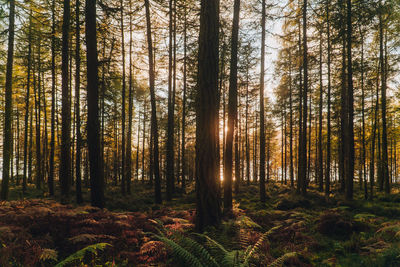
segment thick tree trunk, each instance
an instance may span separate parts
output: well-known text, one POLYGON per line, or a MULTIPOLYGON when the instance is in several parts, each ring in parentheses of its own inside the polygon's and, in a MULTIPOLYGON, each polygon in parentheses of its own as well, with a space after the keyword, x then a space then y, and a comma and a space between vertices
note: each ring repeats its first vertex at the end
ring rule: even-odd
POLYGON ((218 126, 218 65, 219 58, 218 54, 219 34, 219 0, 202 0, 201 3, 198 66, 198 87, 196 103, 196 195, 196 230, 202 232, 208 226, 219 225, 221 221, 220 197, 218 159, 218 141, 216 137, 218 126))
POLYGON ((96 26, 96 0, 86 0, 85 12, 86 16, 86 33, 87 55, 87 85, 88 123, 87 128, 90 170, 91 196, 91 201, 92 205, 101 208, 103 208, 105 204, 104 191, 104 180, 103 157, 100 140, 99 101, 98 76, 98 64, 96 26))

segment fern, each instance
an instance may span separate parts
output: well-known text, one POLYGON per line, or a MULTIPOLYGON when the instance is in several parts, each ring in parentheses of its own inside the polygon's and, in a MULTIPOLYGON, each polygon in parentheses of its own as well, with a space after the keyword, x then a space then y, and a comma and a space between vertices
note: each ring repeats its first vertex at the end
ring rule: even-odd
POLYGON ((166 245, 171 249, 173 256, 179 260, 181 260, 186 265, 196 267, 204 267, 204 266, 199 259, 190 252, 181 246, 171 239, 168 238, 164 236, 157 235, 156 238, 163 242, 166 245))
POLYGON ((186 248, 196 256, 204 263, 205 263, 205 266, 209 266, 211 267, 213 266, 218 267, 219 265, 216 261, 206 249, 200 244, 192 239, 184 237, 185 236, 181 235, 178 238, 178 242, 184 247, 186 248))
POLYGON ((104 250, 107 246, 111 246, 110 244, 106 243, 98 243, 86 247, 80 250, 69 256, 61 262, 56 265, 56 267, 62 267, 67 265, 72 264, 77 261, 82 261, 87 253, 90 253, 95 255, 96 256, 97 256, 97 252, 100 251, 104 250))
POLYGON ((47 261, 48 260, 57 261, 58 253, 56 250, 50 249, 43 249, 41 254, 39 258, 41 262, 47 261))
POLYGON ((287 259, 292 258, 298 255, 297 254, 296 252, 289 252, 278 258, 268 266, 271 267, 279 267, 283 266, 283 265, 287 259))
POLYGON ((265 241, 268 241, 267 237, 271 234, 281 226, 275 226, 261 236, 254 246, 249 247, 246 251, 245 255, 244 256, 244 263, 247 264, 254 254, 258 252, 262 245, 265 241))

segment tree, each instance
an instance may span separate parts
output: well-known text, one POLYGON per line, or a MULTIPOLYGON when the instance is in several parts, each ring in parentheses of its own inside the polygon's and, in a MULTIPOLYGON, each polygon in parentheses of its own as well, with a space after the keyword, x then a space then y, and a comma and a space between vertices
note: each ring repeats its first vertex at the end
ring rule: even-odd
POLYGON ((327 145, 326 164, 325 181, 325 195, 329 197, 330 191, 330 184, 331 162, 331 49, 330 26, 330 9, 329 0, 326 0, 326 10, 327 32, 327 44, 328 48, 327 55, 327 77, 328 81, 327 90, 327 145))
POLYGON ((166 197, 168 201, 172 200, 172 196, 174 192, 174 121, 175 99, 175 85, 173 89, 172 83, 173 67, 173 63, 174 58, 173 53, 174 46, 173 41, 173 37, 175 29, 173 26, 174 22, 174 18, 176 11, 173 7, 174 0, 169 0, 169 51, 168 74, 168 116, 167 131, 166 154, 166 197))
POLYGON ((76 131, 76 157, 75 161, 76 161, 75 165, 76 179, 76 199, 78 204, 83 203, 81 183, 81 152, 82 140, 81 131, 80 102, 80 74, 81 76, 80 67, 81 62, 80 47, 80 18, 79 20, 80 12, 80 1, 76 0, 75 9, 76 23, 76 27, 75 31, 76 35, 75 60, 76 67, 75 84, 75 101, 76 131))
POLYGON ((100 134, 99 108, 98 71, 97 39, 96 28, 96 0, 86 0, 85 10, 86 26, 85 32, 87 49, 86 48, 87 58, 87 93, 88 115, 87 129, 90 171, 91 197, 91 201, 92 205, 101 208, 103 208, 105 204, 104 193, 104 180, 103 155, 101 151, 100 134))
POLYGON ((125 133, 126 119, 126 105, 125 107, 126 101, 126 82, 125 59, 125 45, 124 22, 124 15, 123 0, 120 0, 120 7, 121 25, 120 23, 121 29, 121 41, 122 63, 122 107, 121 105, 122 111, 122 120, 121 125, 122 123, 121 135, 122 133, 121 148, 122 152, 121 153, 122 157, 121 159, 122 167, 121 174, 122 172, 121 188, 122 194, 126 194, 126 163, 125 159, 126 155, 125 151, 126 151, 125 133))
POLYGON ((266 200, 265 185, 265 148, 266 144, 265 135, 265 119, 264 96, 265 71, 265 41, 266 35, 265 31, 266 17, 266 5, 265 0, 262 0, 262 10, 261 27, 262 33, 261 44, 261 60, 260 83, 260 93, 259 97, 260 105, 260 160, 260 201, 264 204, 266 200))
POLYGON ((302 99, 300 101, 302 102, 301 106, 302 110, 300 112, 302 113, 301 122, 301 128, 299 131, 299 148, 298 163, 299 167, 298 176, 298 186, 297 190, 303 197, 306 193, 307 187, 307 115, 308 109, 307 110, 308 79, 308 63, 307 28, 307 7, 308 1, 304 0, 302 10, 302 18, 303 22, 302 26, 303 36, 303 40, 302 48, 303 56, 302 69, 304 73, 303 86, 299 88, 302 91, 300 95, 302 99))
POLYGON ((237 108, 238 102, 237 97, 238 93, 237 78, 238 45, 239 26, 240 12, 240 0, 235 0, 234 5, 234 11, 232 31, 231 49, 230 70, 229 92, 228 115, 228 127, 227 132, 224 163, 224 213, 229 214, 232 210, 232 181, 233 159, 233 141, 235 130, 235 126, 237 119, 237 108))
POLYGON ((345 148, 345 185, 346 183, 345 191, 345 195, 346 199, 351 200, 353 197, 353 190, 354 168, 354 158, 355 154, 354 149, 354 99, 353 84, 352 49, 352 9, 351 0, 347 0, 347 55, 347 95, 346 93, 347 98, 345 110, 347 112, 346 117, 347 123, 346 121, 345 138, 344 142, 345 148))
POLYGON ((59 178, 61 185, 61 193, 65 202, 68 197, 71 183, 71 138, 70 134, 71 130, 71 110, 69 82, 69 42, 70 20, 70 0, 65 0, 63 7, 63 15, 62 38, 62 126, 61 141, 59 178))
POLYGON ((151 152, 153 161, 153 165, 155 180, 155 201, 158 205, 162 203, 161 188, 161 182, 159 168, 159 155, 158 132, 157 116, 156 103, 156 98, 154 85, 155 81, 154 66, 154 62, 153 47, 151 26, 150 13, 150 9, 149 0, 145 0, 146 19, 147 31, 148 56, 149 68, 149 82, 151 102, 151 125, 152 141, 151 152))
POLYGON ((12 84, 13 72, 14 50, 15 19, 15 0, 10 0, 9 18, 8 41, 8 47, 7 60, 6 73, 5 96, 5 106, 4 125, 3 148, 3 168, 2 177, 1 200, 8 200, 9 185, 10 173, 10 168, 12 144, 12 131, 11 127, 12 119, 12 84))
POLYGON ((218 54, 219 34, 219 0, 201 0, 200 23, 199 45, 198 60, 198 87, 196 99, 196 229, 201 232, 208 226, 219 225, 221 220, 220 197, 218 178, 218 147, 216 135, 218 128, 218 64, 219 58, 218 54))

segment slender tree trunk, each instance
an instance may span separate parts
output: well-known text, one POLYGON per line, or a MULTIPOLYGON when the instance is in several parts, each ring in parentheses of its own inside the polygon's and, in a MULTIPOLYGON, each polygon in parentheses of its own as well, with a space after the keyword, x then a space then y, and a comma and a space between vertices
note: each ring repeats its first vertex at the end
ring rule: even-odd
POLYGON ((362 117, 362 163, 363 177, 359 178, 364 180, 364 196, 367 201, 368 198, 368 192, 367 179, 366 160, 366 155, 365 126, 365 98, 364 77, 364 71, 365 73, 364 66, 364 34, 362 30, 360 25, 361 45, 361 90, 362 96, 361 94, 362 101, 361 105, 362 117))
POLYGON ((299 178, 299 187, 298 191, 300 191, 301 195, 305 196, 307 187, 307 116, 308 108, 307 110, 308 101, 307 103, 308 81, 308 58, 307 35, 307 0, 304 0, 302 13, 303 21, 303 64, 304 78, 302 91, 302 126, 301 137, 299 141, 299 178))
POLYGON ((346 143, 347 115, 347 101, 346 68, 347 63, 346 60, 346 25, 344 16, 345 9, 344 4, 344 0, 339 0, 340 10, 340 21, 342 26, 341 30, 342 44, 342 58, 341 81, 341 96, 340 119, 340 132, 339 155, 339 171, 340 191, 343 192, 345 191, 345 151, 346 143))
POLYGON ((185 144, 186 140, 185 139, 186 117, 186 107, 187 79, 187 14, 186 1, 184 4, 184 46, 183 79, 183 88, 182 111, 182 128, 181 139, 182 137, 181 146, 181 175, 182 189, 185 190, 186 184, 186 179, 185 175, 186 171, 185 148, 185 144))
POLYGON ((292 58, 290 50, 289 52, 289 114, 289 139, 290 159, 289 158, 290 164, 290 171, 289 169, 290 174, 290 178, 291 188, 294 188, 294 174, 293 153, 293 98, 292 77, 292 58))
POLYGON ((238 44, 239 26, 240 4, 240 0, 235 0, 234 5, 234 12, 232 32, 231 50, 230 69, 229 101, 228 106, 228 125, 225 151, 224 174, 224 213, 229 215, 232 211, 232 183, 233 161, 233 145, 235 130, 235 126, 237 118, 238 93, 237 78, 238 44))
POLYGON ((82 192, 81 165, 81 152, 82 140, 80 128, 81 128, 80 107, 80 67, 81 63, 80 58, 80 22, 79 18, 80 14, 80 1, 76 0, 75 8, 76 14, 75 13, 76 19, 76 39, 75 62, 76 66, 75 89, 75 99, 76 131, 76 162, 75 166, 76 180, 76 199, 78 204, 83 203, 82 192))
POLYGON ((96 0, 86 0, 85 12, 86 16, 86 33, 87 55, 87 84, 88 118, 87 132, 90 167, 91 201, 92 205, 101 208, 103 208, 105 204, 104 193, 104 181, 103 154, 101 149, 100 136, 99 105, 98 73, 98 61, 96 27, 96 0))
POLYGON ((326 6, 327 33, 327 43, 328 47, 327 56, 328 82, 327 95, 327 141, 326 164, 325 183, 325 196, 329 197, 330 191, 330 184, 331 176, 330 178, 331 170, 331 50, 330 27, 330 4, 329 6, 330 1, 328 0, 326 6))
POLYGON ((260 104, 260 201, 264 204, 266 200, 265 185, 265 147, 266 143, 265 138, 265 119, 264 100, 265 66, 265 41, 266 35, 265 31, 266 15, 266 4, 265 0, 262 0, 262 11, 261 28, 262 32, 261 45, 261 57, 260 90, 260 94, 259 98, 260 104))
POLYGON ((133 66, 132 57, 132 49, 133 44, 132 33, 132 0, 129 0, 129 32, 130 36, 129 47, 129 85, 128 108, 128 124, 127 137, 126 160, 126 185, 127 193, 131 195, 132 166, 132 135, 133 103, 133 74, 132 70, 133 66))
POLYGON ((174 191, 174 104, 173 106, 174 91, 172 83, 173 69, 173 20, 174 15, 173 4, 174 0, 169 0, 169 54, 168 77, 168 120, 167 131, 166 154, 166 197, 167 201, 171 201, 174 191))
POLYGON ((12 132, 11 128, 12 118, 12 84, 13 70, 14 48, 15 21, 15 0, 10 0, 9 15, 8 43, 7 63, 6 70, 5 100, 4 130, 3 141, 3 168, 2 177, 1 200, 8 200, 9 184, 9 177, 11 154, 12 132))
POLYGON ((319 189, 322 193, 323 189, 323 154, 322 145, 323 141, 322 139, 323 117, 322 111, 323 105, 323 95, 322 64, 322 31, 320 31, 320 36, 319 57, 319 74, 320 78, 319 103, 319 116, 318 114, 319 119, 318 140, 318 179, 319 189))
POLYGON ((63 15, 62 38, 62 114, 61 145, 60 164, 59 177, 61 185, 61 193, 64 201, 66 201, 68 197, 70 188, 71 176, 71 135, 70 137, 71 129, 71 109, 69 85, 69 42, 70 20, 70 0, 65 0, 63 8, 63 15))
MULTIPOLYGON (((27 179, 28 171, 27 167, 28 155, 28 136, 29 122, 30 100, 30 90, 31 80, 32 58, 32 9, 31 7, 29 16, 28 49, 28 55, 27 62, 28 60, 27 69, 27 87, 25 103, 25 118, 24 141, 24 161, 23 178, 22 189, 24 194, 26 193, 27 185, 27 179)), ((54 191, 50 193, 51 197, 54 193, 54 191)), ((50 182, 51 177, 49 177, 49 182, 50 182)), ((49 184, 49 189, 52 189, 49 184)), ((52 57, 54 54, 52 52, 52 57)))
POLYGON ((126 194, 126 175, 125 164, 126 164, 125 160, 126 152, 125 154, 126 147, 125 136, 126 108, 125 103, 126 105, 126 82, 125 59, 125 45, 124 22, 124 10, 123 6, 124 6, 123 0, 120 0, 120 10, 121 20, 120 24, 121 28, 121 38, 122 66, 122 120, 121 125, 122 123, 121 132, 122 136, 121 145, 121 174, 122 172, 121 188, 122 194, 126 194))
POLYGON ((40 92, 41 84, 41 80, 40 76, 41 70, 41 41, 39 37, 38 54, 38 58, 37 67, 38 65, 37 73, 38 71, 37 78, 37 85, 35 82, 34 89, 35 95, 35 99, 36 131, 36 175, 35 179, 36 187, 37 189, 41 189, 42 184, 41 186, 42 177, 43 173, 41 172, 43 171, 42 167, 41 142, 41 96, 40 92))
POLYGON ((153 169, 155 177, 155 202, 158 204, 162 203, 161 188, 161 182, 159 168, 159 146, 158 135, 157 116, 156 105, 155 84, 154 63, 153 48, 151 28, 150 11, 149 0, 145 0, 146 17, 147 31, 148 53, 149 63, 149 83, 151 99, 151 129, 153 141, 152 149, 153 157, 154 164, 153 169))
POLYGON ((54 196, 54 176, 55 170, 54 166, 55 150, 55 104, 56 82, 56 75, 55 56, 56 58, 55 49, 55 26, 56 28, 55 21, 55 0, 52 0, 52 26, 51 49, 51 64, 52 68, 51 73, 52 78, 51 107, 51 131, 50 148, 49 171, 49 176, 48 180, 49 192, 50 196, 54 196))
POLYGON ((351 200, 353 197, 353 191, 354 169, 354 158, 355 154, 354 147, 354 102, 353 81, 352 58, 352 13, 351 0, 347 0, 347 80, 348 84, 347 91, 347 118, 346 139, 344 143, 346 145, 345 154, 345 183, 346 181, 345 195, 346 199, 351 200))
POLYGON ((382 166, 382 178, 384 186, 385 193, 388 194, 390 193, 390 184, 388 162, 388 140, 387 133, 386 100, 387 83, 386 78, 386 69, 384 57, 384 34, 382 12, 382 1, 380 0, 379 5, 381 11, 379 11, 379 22, 380 56, 379 55, 381 67, 381 105, 382 127, 382 158, 381 162, 382 166))

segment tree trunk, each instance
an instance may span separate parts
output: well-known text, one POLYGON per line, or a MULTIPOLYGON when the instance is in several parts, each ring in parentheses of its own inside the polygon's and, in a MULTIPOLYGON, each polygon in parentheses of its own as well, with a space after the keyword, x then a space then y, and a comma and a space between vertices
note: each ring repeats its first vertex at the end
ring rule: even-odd
POLYGON ((169 0, 169 54, 168 77, 168 121, 167 130, 166 153, 166 195, 167 201, 171 201, 174 190, 174 100, 174 89, 172 88, 173 64, 173 27, 173 19, 174 13, 173 4, 174 0, 169 0))
POLYGON ((133 65, 132 58, 132 48, 133 44, 132 35, 132 0, 129 0, 129 32, 130 36, 129 47, 129 85, 128 108, 128 125, 127 136, 126 159, 126 185, 127 193, 131 195, 132 166, 132 130, 133 108, 133 76, 132 69, 133 65))
POLYGON ((384 58, 384 34, 382 12, 382 1, 380 0, 379 5, 380 9, 379 14, 379 28, 380 50, 380 54, 379 59, 380 57, 381 71, 381 105, 382 127, 382 157, 381 161, 382 167, 382 181, 384 185, 384 189, 386 194, 390 194, 390 184, 388 164, 388 140, 387 133, 386 102, 387 81, 386 78, 386 66, 384 58))
POLYGON ((92 205, 101 208, 103 208, 105 204, 104 193, 104 180, 103 157, 100 140, 99 104, 98 73, 98 64, 96 26, 96 0, 86 0, 85 15, 86 13, 86 33, 87 55, 87 92, 88 118, 87 133, 89 156, 91 192, 91 201, 92 205))
MULTIPOLYGON (((27 62, 28 60, 27 69, 27 87, 25 103, 25 118, 24 141, 24 159, 23 180, 22 189, 24 195, 27 188, 27 179, 28 171, 27 167, 28 155, 28 136, 29 122, 30 100, 31 71, 32 67, 32 9, 31 7, 29 16, 28 51, 28 55, 27 62)), ((54 188, 50 186, 50 182, 52 177, 49 177, 49 190, 54 189, 54 188)), ((52 45, 52 60, 54 55, 53 50, 53 42, 52 45)), ((54 195, 54 191, 50 191, 50 196, 54 195)), ((53 64, 53 59, 52 62, 53 64)))
POLYGON ((259 98, 260 104, 260 201, 264 204, 266 200, 265 185, 265 147, 266 143, 265 136, 265 125, 264 94, 265 72, 265 41, 266 35, 265 31, 266 17, 266 4, 265 0, 262 0, 262 12, 261 27, 262 31, 261 46, 261 60, 260 83, 260 94, 259 98))
POLYGON ((184 3, 184 50, 183 83, 183 88, 182 111, 182 128, 181 139, 182 137, 181 146, 181 177, 182 189, 185 190, 186 184, 186 179, 185 174, 186 170, 185 151, 185 144, 186 140, 185 139, 186 117, 186 107, 187 79, 187 24, 186 3, 184 3))
POLYGON ((347 200, 351 200, 353 197, 353 191, 354 169, 354 157, 355 153, 354 148, 354 97, 353 86, 352 53, 352 13, 351 0, 347 0, 347 81, 348 85, 347 90, 347 112, 346 117, 347 121, 346 128, 346 139, 344 143, 346 147, 345 152, 345 180, 346 184, 345 191, 345 196, 347 200))
POLYGON ((4 130, 3 143, 3 168, 2 177, 1 200, 8 200, 9 184, 9 176, 11 155, 12 133, 11 127, 12 119, 12 84, 13 70, 14 48, 15 21, 15 0, 10 0, 9 15, 8 43, 7 63, 6 70, 5 100, 4 130))
POLYGON ((235 130, 235 126, 237 118, 238 93, 237 80, 238 45, 239 26, 240 4, 240 0, 235 0, 234 5, 234 11, 232 31, 231 51, 230 64, 230 81, 229 90, 228 113, 228 127, 227 131, 225 152, 224 173, 224 214, 230 214, 232 210, 232 187, 233 157, 233 145, 235 130))
POLYGON ((71 109, 69 85, 69 42, 70 20, 70 0, 65 0, 63 8, 62 44, 62 118, 61 141, 60 168, 59 173, 60 171, 59 177, 61 185, 61 194, 63 198, 63 202, 67 200, 69 194, 71 178, 71 135, 70 137, 71 129, 71 109))
POLYGON ((326 9, 327 31, 327 43, 328 47, 327 56, 328 81, 327 96, 327 143, 326 165, 325 182, 325 196, 329 196, 330 192, 330 184, 331 176, 330 178, 331 166, 331 50, 330 27, 330 8, 329 1, 327 1, 326 9))
POLYGON ((218 148, 217 132, 218 126, 218 64, 219 58, 218 54, 219 34, 219 0, 202 0, 201 3, 198 66, 198 86, 196 103, 196 191, 196 230, 202 232, 208 226, 214 226, 219 225, 221 221, 220 194, 218 176, 219 171, 218 156, 219 153, 218 148))
POLYGON ((125 61, 125 46, 124 23, 124 7, 123 0, 120 0, 120 11, 121 19, 120 23, 121 29, 121 38, 122 66, 122 120, 121 125, 122 123, 121 132, 122 136, 121 145, 121 175, 122 173, 121 188, 122 194, 126 194, 126 176, 125 163, 126 165, 125 158, 126 154, 125 153, 126 148, 125 137, 125 133, 126 109, 125 105, 126 99, 125 101, 126 95, 126 84, 125 61))
POLYGON ((76 199, 78 204, 83 202, 82 194, 81 165, 81 152, 82 140, 80 128, 81 128, 80 107, 80 63, 81 65, 80 56, 80 22, 79 18, 80 14, 80 1, 76 0, 76 6, 75 4, 76 12, 76 39, 75 62, 76 66, 75 87, 75 97, 76 133, 76 162, 75 166, 76 180, 76 199))
POLYGON ((159 151, 157 117, 156 105, 155 84, 154 86, 155 80, 154 65, 153 48, 151 28, 150 11, 149 0, 145 0, 146 17, 147 31, 148 53, 149 67, 149 83, 151 99, 151 129, 153 141, 152 147, 153 159, 153 168, 155 179, 155 201, 158 205, 162 203, 161 188, 161 182, 159 168, 159 151))

